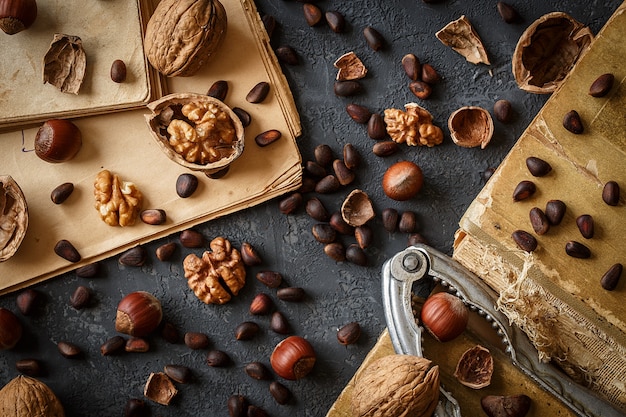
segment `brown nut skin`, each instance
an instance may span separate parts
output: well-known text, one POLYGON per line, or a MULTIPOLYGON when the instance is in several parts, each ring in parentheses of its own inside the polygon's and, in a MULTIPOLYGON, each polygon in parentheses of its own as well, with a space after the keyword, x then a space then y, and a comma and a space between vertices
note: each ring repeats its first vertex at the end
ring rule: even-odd
POLYGON ((312 346, 307 340, 300 336, 289 336, 277 344, 270 357, 270 363, 275 373, 281 377, 290 380, 295 380, 303 378, 311 372, 316 360, 316 355, 312 346))
POLYGON ((0 307, 0 350, 5 350, 13 348, 18 343, 22 336, 23 330, 22 324, 13 312, 5 308, 0 307))
POLYGON ((34 144, 35 154, 44 161, 52 163, 59 163, 68 161, 74 158, 82 146, 82 133, 76 125, 68 120, 60 119, 52 119, 45 122, 37 131, 34 144))
POLYGON ((7 35, 13 35, 29 28, 34 22, 37 16, 37 5, 35 0, 13 0, 11 1, 4 1, 0 3, 0 27, 7 35))
POLYGON ((160 323, 163 315, 160 301, 153 295, 144 291, 136 291, 128 294, 118 303, 115 325, 116 331, 138 337, 146 336, 156 329, 160 323))
POLYGON ((383 176, 382 185, 384 193, 391 199, 399 201, 405 201, 410 199, 417 195, 423 186, 423 174, 421 168, 413 162, 404 160, 397 162, 388 168, 383 176))
POLYGON ((489 395, 481 398, 481 406, 487 415, 489 417, 523 417, 528 413, 532 401, 527 395, 522 394, 520 395, 501 396, 489 395))

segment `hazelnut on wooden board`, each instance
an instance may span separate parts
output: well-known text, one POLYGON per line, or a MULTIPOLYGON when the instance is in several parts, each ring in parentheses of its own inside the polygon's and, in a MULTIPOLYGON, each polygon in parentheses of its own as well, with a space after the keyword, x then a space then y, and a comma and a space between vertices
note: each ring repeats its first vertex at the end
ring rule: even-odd
POLYGON ((217 237, 210 242, 211 251, 205 251, 201 258, 194 254, 189 254, 183 261, 183 266, 188 285, 200 300, 207 304, 223 304, 229 301, 233 295, 237 295, 246 282, 246 270, 239 251, 231 245, 230 241, 222 237, 217 237))
POLYGON ((409 355, 393 354, 377 359, 361 372, 356 379, 352 396, 351 406, 355 417, 395 417, 407 415, 418 417, 430 417, 437 406, 439 395, 439 367, 434 365, 426 358, 409 355))

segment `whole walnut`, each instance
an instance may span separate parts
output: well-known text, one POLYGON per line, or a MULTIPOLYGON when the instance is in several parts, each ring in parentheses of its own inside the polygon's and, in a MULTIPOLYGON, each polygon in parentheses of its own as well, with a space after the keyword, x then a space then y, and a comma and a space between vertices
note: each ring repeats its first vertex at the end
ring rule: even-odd
POLYGON ((217 0, 162 0, 157 6, 146 27, 144 43, 144 50, 151 65, 164 75, 172 77, 177 76, 192 76, 207 62, 213 53, 219 46, 225 36, 227 25, 227 16, 223 5, 217 0))
POLYGON ((438 366, 433 366, 432 362, 426 358, 410 355, 393 354, 381 358, 374 361, 357 376, 353 391, 351 404, 354 417, 430 417, 438 404, 440 383, 438 366))
POLYGON ((59 400, 50 388, 45 384, 37 379, 22 375, 16 377, 4 386, 0 391, 0 415, 4 417, 64 417, 65 415, 63 407, 59 400))

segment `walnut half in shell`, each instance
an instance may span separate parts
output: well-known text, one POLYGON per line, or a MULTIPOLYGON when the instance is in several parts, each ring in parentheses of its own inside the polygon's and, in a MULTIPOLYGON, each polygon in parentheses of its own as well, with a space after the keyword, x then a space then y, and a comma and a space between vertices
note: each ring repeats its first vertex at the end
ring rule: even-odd
POLYGON ((21 189, 11 176, 7 175, 0 175, 0 262, 4 262, 14 255, 22 242, 27 230, 29 221, 28 210, 26 200, 21 189))
POLYGON ((564 12, 552 12, 541 17, 529 26, 520 37, 512 58, 512 66, 513 74, 520 89, 533 93, 546 94, 554 92, 574 66, 578 59, 590 46, 594 37, 590 29, 564 12))
POLYGON ((154 138, 164 153, 173 161, 184 167, 197 171, 201 171, 209 175, 224 170, 236 159, 242 154, 244 146, 244 128, 240 120, 232 110, 220 100, 206 95, 190 93, 176 93, 167 95, 147 105, 153 113, 145 116, 154 138))

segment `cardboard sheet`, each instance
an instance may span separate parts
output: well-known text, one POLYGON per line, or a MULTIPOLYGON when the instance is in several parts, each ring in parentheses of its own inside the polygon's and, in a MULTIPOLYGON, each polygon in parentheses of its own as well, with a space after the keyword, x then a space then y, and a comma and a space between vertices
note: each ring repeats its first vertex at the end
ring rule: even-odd
POLYGON ((11 36, 6 35, 0 36, 0 50, 3 54, 0 66, 0 131, 46 120, 55 117, 65 118, 96 114, 142 106, 162 93, 161 77, 149 65, 143 52, 143 29, 151 8, 148 0, 111 0, 99 2, 37 0, 38 14, 34 24, 26 30, 11 36), (77 36, 81 38, 87 57, 86 74, 78 95, 63 93, 52 85, 43 83, 43 59, 56 33, 77 36), (110 77, 111 63, 117 59, 123 60, 127 67, 127 81, 119 84, 113 82, 110 77))
POLYGON ((30 215, 30 224, 24 241, 14 257, 0 265, 0 292, 8 292, 118 253, 131 247, 260 203, 297 188, 301 183, 301 160, 296 141, 301 132, 299 117, 287 82, 273 53, 260 18, 251 0, 222 0, 228 14, 228 26, 225 41, 210 63, 193 77, 168 80, 170 91, 205 93, 216 80, 226 80, 230 86, 225 102, 232 107, 241 107, 250 113, 253 121, 246 129, 246 144, 242 156, 234 162, 226 176, 218 180, 212 180, 199 172, 200 187, 192 197, 183 200, 175 193, 175 181, 180 174, 189 171, 173 162, 158 148, 144 119, 147 109, 141 109, 74 120, 83 133, 83 147, 73 160, 59 164, 50 164, 38 158, 32 149, 36 128, 10 132, 0 135, 0 165, 2 173, 11 175, 21 187, 26 197, 30 215), (93 185, 96 173, 106 168, 125 180, 134 182, 144 195, 144 208, 158 208, 166 210, 168 221, 163 226, 150 226, 138 221, 135 225, 125 228, 108 226, 101 220, 94 206, 93 185), (77 248, 83 258, 81 262, 72 264, 54 254, 53 247, 59 239, 67 239, 77 248), (249 89, 260 81, 268 81, 271 86, 269 97, 261 104, 250 104, 244 99, 249 89), (69 199, 59 206, 52 203, 49 192, 63 182, 74 182, 75 190, 69 199), (253 140, 256 135, 268 129, 278 129, 283 135, 278 141, 264 148, 258 147, 253 140))

